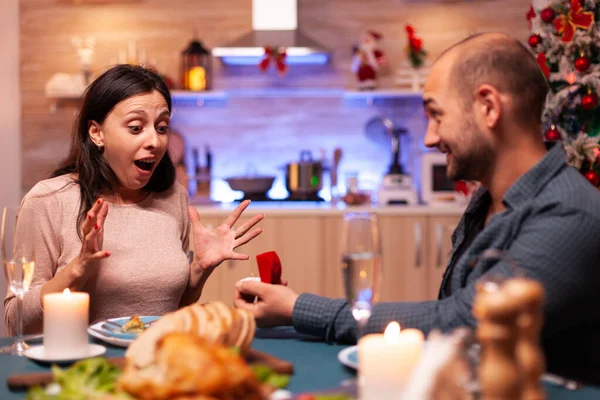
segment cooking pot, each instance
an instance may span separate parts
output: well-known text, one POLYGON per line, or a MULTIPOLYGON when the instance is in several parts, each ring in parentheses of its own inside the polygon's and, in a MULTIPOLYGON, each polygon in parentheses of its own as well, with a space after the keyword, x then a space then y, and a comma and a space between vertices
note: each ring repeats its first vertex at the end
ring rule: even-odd
POLYGON ((297 162, 288 163, 286 166, 286 188, 291 194, 310 195, 315 194, 322 189, 322 183, 323 167, 321 161, 313 161, 312 154, 308 149, 300 152, 300 160, 297 162))
POLYGON ((232 190, 244 192, 246 195, 253 194, 265 194, 270 190, 275 178, 276 177, 270 176, 259 176, 255 177, 231 177, 226 179, 227 184, 228 183, 232 190))

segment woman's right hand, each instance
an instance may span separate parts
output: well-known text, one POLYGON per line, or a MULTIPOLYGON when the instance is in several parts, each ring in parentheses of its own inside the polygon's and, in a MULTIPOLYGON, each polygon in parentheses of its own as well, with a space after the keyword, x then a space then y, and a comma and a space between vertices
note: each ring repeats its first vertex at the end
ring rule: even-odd
POLYGON ((108 203, 101 199, 98 199, 87 213, 86 218, 81 227, 83 241, 80 253, 78 257, 78 267, 82 269, 78 272, 82 275, 89 271, 88 265, 93 262, 106 258, 110 256, 110 252, 102 250, 103 244, 104 223, 108 212, 108 203))

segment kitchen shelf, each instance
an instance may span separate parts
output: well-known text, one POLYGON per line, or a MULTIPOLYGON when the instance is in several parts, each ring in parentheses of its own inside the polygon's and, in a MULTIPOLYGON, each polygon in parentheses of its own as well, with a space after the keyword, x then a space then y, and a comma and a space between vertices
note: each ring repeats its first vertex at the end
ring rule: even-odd
MULTIPOLYGON (((171 95, 175 105, 200 107, 209 106, 224 106, 230 98, 324 98, 345 100, 349 105, 371 106, 392 101, 420 101, 422 93, 413 91, 392 89, 368 91, 349 90, 329 88, 246 88, 242 89, 229 89, 217 91, 194 91, 172 90, 171 95)), ((53 93, 46 91, 46 97, 52 100, 51 110, 55 111, 58 102, 69 100, 80 100, 82 93, 67 92, 63 93, 53 93)))
POLYGON ((233 98, 321 98, 342 99, 349 102, 369 105, 373 105, 375 102, 393 100, 393 101, 420 100, 423 93, 404 90, 395 90, 391 89, 387 90, 365 91, 350 90, 326 88, 246 88, 244 89, 227 89, 223 91, 213 92, 200 92, 172 91, 172 96, 175 102, 188 102, 199 101, 198 106, 205 106, 207 101, 226 101, 233 98))

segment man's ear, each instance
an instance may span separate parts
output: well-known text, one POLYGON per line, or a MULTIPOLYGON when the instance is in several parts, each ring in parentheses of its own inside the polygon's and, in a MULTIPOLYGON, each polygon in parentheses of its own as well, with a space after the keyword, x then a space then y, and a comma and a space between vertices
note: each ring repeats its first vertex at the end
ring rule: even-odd
POLYGON ((503 105, 499 91, 494 87, 485 83, 478 88, 475 94, 475 98, 474 109, 478 117, 487 128, 491 129, 497 126, 503 111, 502 107, 503 105))
POLYGON ((103 133, 100 124, 94 121, 89 121, 88 124, 88 133, 93 143, 100 149, 104 147, 103 133))

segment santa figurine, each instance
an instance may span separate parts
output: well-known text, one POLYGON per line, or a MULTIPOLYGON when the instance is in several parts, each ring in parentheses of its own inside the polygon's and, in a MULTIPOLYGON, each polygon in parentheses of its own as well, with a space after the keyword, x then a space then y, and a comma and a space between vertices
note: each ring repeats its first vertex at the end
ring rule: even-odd
POLYGON ((373 31, 367 31, 363 36, 359 46, 353 47, 353 55, 351 71, 356 74, 359 89, 364 90, 370 90, 375 89, 376 85, 377 73, 381 67, 388 62, 383 51, 379 48, 379 43, 382 38, 380 33, 373 31))

